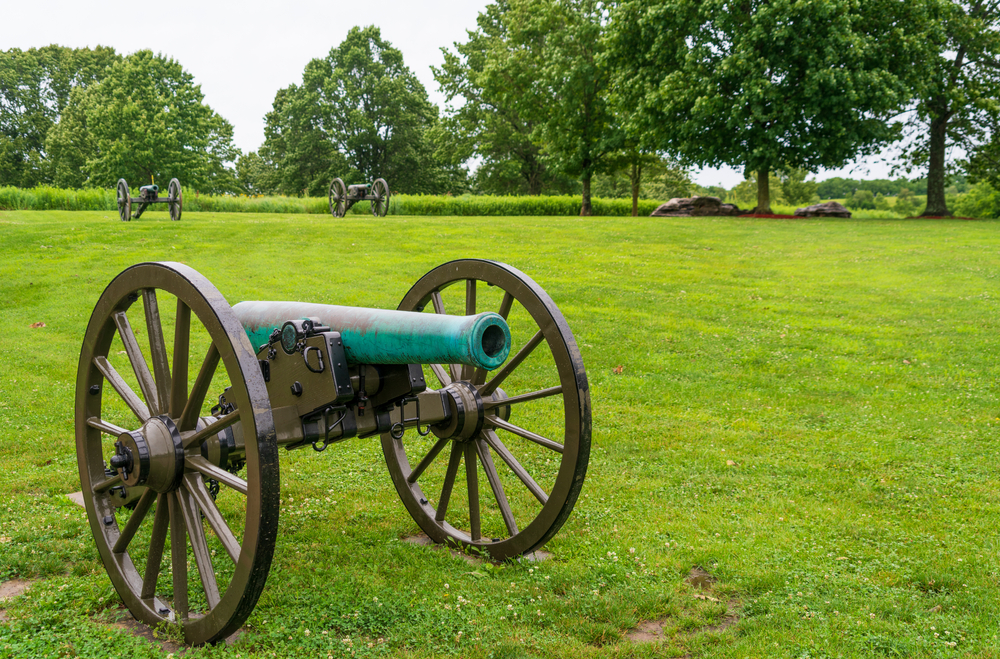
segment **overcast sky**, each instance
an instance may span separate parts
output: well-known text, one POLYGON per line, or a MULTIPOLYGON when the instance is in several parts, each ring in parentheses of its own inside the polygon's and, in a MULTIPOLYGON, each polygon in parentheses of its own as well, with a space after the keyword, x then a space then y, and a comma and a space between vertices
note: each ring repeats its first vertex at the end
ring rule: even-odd
MULTIPOLYGON (((403 53, 405 62, 424 84, 433 103, 444 104, 429 67, 442 64, 441 48, 466 40, 466 30, 475 29, 477 16, 489 0, 370 0, 357 2, 306 0, 223 2, 219 0, 178 0, 146 6, 130 1, 4 0, 0 9, 0 49, 39 47, 53 43, 73 47, 111 46, 124 55, 146 48, 176 59, 199 83, 209 105, 234 125, 236 146, 245 151, 256 150, 263 141, 264 115, 269 111, 277 89, 299 82, 307 61, 324 56, 356 25, 377 25, 383 37, 403 53)), ((695 180, 702 185, 722 184, 729 188, 742 180, 742 172, 726 168, 695 171, 695 180)), ((886 166, 859 166, 821 174, 820 179, 835 175, 876 178, 889 175, 886 166)))

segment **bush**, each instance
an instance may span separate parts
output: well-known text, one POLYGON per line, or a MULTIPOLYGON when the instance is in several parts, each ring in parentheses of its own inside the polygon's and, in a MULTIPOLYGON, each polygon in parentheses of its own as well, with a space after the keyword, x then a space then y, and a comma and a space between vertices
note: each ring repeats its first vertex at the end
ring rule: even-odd
POLYGON ((1000 191, 995 190, 989 183, 981 182, 972 186, 968 192, 958 197, 953 209, 956 215, 968 217, 983 218, 1000 218, 1000 191))

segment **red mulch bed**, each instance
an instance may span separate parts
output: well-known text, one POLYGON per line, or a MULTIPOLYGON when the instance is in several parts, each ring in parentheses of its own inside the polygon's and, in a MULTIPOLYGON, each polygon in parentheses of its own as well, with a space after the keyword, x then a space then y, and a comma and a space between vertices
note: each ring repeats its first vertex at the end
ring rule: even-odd
POLYGON ((780 219, 806 219, 800 216, 790 215, 768 214, 742 214, 738 217, 757 218, 780 219))
POLYGON ((974 220, 978 218, 975 218, 961 216, 911 216, 904 219, 949 219, 970 220, 974 220))

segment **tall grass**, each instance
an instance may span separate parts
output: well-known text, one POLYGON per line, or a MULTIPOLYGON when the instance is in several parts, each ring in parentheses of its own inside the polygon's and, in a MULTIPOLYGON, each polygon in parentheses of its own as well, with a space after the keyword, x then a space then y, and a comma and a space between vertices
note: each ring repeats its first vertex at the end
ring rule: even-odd
MULTIPOLYGON (((492 196, 396 195, 390 198, 389 215, 457 216, 579 216, 581 200, 576 196, 492 196)), ((0 187, 0 210, 117 210, 114 190, 95 189, 70 190, 42 186, 31 189, 0 187)), ((325 214, 329 212, 327 198, 273 196, 257 197, 222 195, 200 195, 188 190, 184 197, 184 210, 198 212, 302 213, 325 214)), ((631 201, 627 199, 607 199, 595 198, 592 202, 594 216, 631 216, 631 201)), ((640 215, 648 216, 661 202, 641 199, 638 209, 640 215)), ((369 202, 359 202, 350 209, 352 216, 371 212, 369 202)))

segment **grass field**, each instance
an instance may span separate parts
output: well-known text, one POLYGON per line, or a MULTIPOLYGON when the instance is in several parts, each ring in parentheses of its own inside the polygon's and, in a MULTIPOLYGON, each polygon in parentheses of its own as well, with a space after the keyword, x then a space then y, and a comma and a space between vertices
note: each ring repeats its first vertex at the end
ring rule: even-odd
POLYGON ((230 301, 285 298, 393 309, 414 280, 445 260, 472 256, 506 261, 534 277, 558 303, 581 347, 591 386, 594 446, 586 484, 573 516, 546 548, 553 557, 539 563, 473 564, 450 553, 401 541, 418 530, 395 495, 377 441, 352 440, 323 452, 282 452, 282 523, 267 589, 235 644, 189 650, 187 657, 827 657, 1000 657, 1000 480, 997 449, 1000 238, 997 222, 674 218, 386 218, 187 213, 175 224, 161 211, 125 225, 105 212, 0 212, 0 580, 35 579, 27 593, 0 604, 0 657, 160 657, 167 651, 116 626, 123 611, 97 556, 84 513, 63 495, 79 488, 72 427, 74 381, 80 345, 93 305, 107 283, 125 267, 143 260, 183 261, 206 275, 230 301), (627 634, 647 620, 664 640, 636 643, 627 634), (718 580, 707 591, 685 581, 695 566, 718 580))

